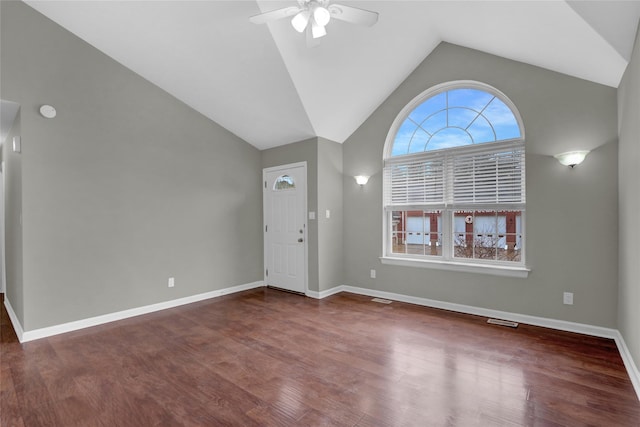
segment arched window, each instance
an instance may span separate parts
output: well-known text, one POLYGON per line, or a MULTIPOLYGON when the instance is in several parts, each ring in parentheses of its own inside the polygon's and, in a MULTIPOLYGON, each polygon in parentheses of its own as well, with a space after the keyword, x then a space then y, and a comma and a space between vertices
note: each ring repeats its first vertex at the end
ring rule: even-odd
POLYGON ((512 102, 496 88, 478 82, 460 81, 439 85, 424 92, 405 107, 393 123, 387 138, 384 155, 384 189, 385 229, 384 258, 507 267, 524 266, 525 157, 524 130, 520 116, 512 102))

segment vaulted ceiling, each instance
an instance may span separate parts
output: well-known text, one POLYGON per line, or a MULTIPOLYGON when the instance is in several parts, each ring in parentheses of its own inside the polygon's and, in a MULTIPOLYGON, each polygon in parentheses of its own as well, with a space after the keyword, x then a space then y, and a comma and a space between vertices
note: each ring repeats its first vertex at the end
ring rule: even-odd
POLYGON ((295 0, 281 1, 26 1, 26 3, 111 57, 261 150, 317 136, 343 143, 362 123, 435 48, 442 40, 617 88, 629 60, 640 15, 640 1, 454 1, 366 1, 334 0, 340 3, 379 12, 379 22, 372 27, 362 27, 332 20, 318 47, 307 48, 304 36, 294 30, 287 19, 264 25, 250 24, 248 17, 263 12, 296 4, 295 0))

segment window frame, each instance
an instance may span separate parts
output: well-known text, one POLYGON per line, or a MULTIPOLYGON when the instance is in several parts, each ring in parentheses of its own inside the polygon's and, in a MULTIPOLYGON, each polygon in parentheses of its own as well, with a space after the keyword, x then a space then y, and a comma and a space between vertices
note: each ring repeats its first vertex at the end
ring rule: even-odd
MULTIPOLYGON (((515 277, 527 277, 530 270, 526 265, 526 203, 475 203, 431 205, 421 204, 402 206, 388 206, 386 198, 389 190, 385 180, 383 180, 383 197, 382 210, 383 242, 381 262, 385 264, 450 270, 515 277), (478 211, 482 210, 491 211, 520 210, 521 232, 523 243, 521 250, 520 261, 485 260, 474 258, 467 259, 454 256, 455 212, 461 210, 478 211), (417 255, 392 252, 392 215, 394 211, 411 211, 441 210, 442 226, 442 255, 417 255)), ((525 131, 522 119, 517 108, 507 96, 493 87, 477 81, 461 80, 439 84, 421 93, 408 103, 399 113, 391 126, 385 142, 383 158, 383 167, 400 162, 404 159, 418 159, 422 157, 429 157, 431 153, 447 152, 449 157, 462 153, 472 151, 477 147, 509 147, 513 144, 518 144, 524 151, 525 131), (441 93, 457 89, 475 89, 494 95, 510 109, 518 125, 521 134, 518 138, 481 143, 460 147, 392 156, 394 142, 400 127, 413 111, 424 102, 441 93)))

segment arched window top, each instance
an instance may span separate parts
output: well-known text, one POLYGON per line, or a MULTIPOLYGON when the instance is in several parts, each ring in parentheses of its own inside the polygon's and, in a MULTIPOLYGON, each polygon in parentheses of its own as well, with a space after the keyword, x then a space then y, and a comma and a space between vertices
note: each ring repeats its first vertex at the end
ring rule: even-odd
POLYGON ((275 191, 293 189, 296 187, 294 179, 290 176, 285 174, 280 176, 275 180, 273 190, 275 191))
POLYGON ((428 90, 417 97, 405 107, 395 120, 387 139, 385 150, 385 158, 485 143, 513 140, 522 141, 524 137, 524 131, 519 113, 511 101, 497 89, 483 83, 468 81, 459 81, 442 84, 428 90))

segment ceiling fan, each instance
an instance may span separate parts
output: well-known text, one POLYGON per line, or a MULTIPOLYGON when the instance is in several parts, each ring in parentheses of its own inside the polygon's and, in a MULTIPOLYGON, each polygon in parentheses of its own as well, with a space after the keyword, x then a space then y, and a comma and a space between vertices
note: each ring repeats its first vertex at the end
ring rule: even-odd
POLYGON ((326 35, 327 33, 325 28, 332 18, 346 22, 367 26, 373 26, 378 20, 378 13, 376 12, 345 5, 331 3, 331 0, 297 0, 298 6, 292 6, 274 10, 253 16, 248 19, 253 23, 260 24, 291 17, 291 23, 295 30, 301 33, 306 30, 307 34, 307 42, 311 45, 316 44, 312 41, 326 35))

